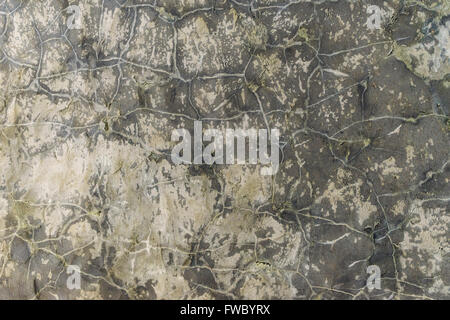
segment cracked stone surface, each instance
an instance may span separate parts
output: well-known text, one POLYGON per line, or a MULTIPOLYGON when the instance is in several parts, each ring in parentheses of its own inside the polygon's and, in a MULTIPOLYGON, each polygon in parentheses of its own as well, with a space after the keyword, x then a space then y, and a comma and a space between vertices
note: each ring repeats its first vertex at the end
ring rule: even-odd
POLYGON ((102 0, 36 0, 32 1, 2 0, 0 10, 0 299, 450 299, 450 225, 450 42, 450 4, 448 0, 436 1, 216 0, 102 0), (204 129, 275 128, 280 129, 280 170, 273 176, 261 176, 259 165, 174 165, 169 154, 176 143, 171 141, 172 129, 185 128, 192 132, 195 120, 202 120, 204 129), (381 288, 369 290, 367 267, 376 264, 381 270, 381 288), (70 290, 68 266, 80 267, 81 288, 70 290), (381 26, 371 29, 369 5, 379 8, 381 26), (71 28, 71 4, 80 7, 80 28, 71 28))

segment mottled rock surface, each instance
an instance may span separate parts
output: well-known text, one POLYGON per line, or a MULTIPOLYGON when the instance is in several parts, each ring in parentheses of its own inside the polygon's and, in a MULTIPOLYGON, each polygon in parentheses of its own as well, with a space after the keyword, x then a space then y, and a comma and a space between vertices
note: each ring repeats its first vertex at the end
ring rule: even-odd
POLYGON ((28 1, 6 0, 0 2, 0 299, 432 299, 450 299, 449 225, 450 221, 450 64, 449 59, 450 5, 447 0, 437 1, 216 0, 95 1, 41 0, 28 1), (261 176, 260 165, 176 165, 171 161, 172 130, 182 128, 193 130, 194 120, 202 120, 204 128, 280 129, 280 170, 273 176, 261 176), (381 288, 369 290, 367 268, 373 264, 381 269, 381 288), (68 288, 68 266, 80 266, 81 289, 68 288), (81 10, 79 19, 67 8, 73 4, 81 10))

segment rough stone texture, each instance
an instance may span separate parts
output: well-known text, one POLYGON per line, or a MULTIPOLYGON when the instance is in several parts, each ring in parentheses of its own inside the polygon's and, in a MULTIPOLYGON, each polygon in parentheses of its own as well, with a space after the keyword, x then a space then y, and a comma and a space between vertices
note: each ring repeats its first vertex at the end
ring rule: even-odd
POLYGON ((412 1, 202 0, 110 1, 2 0, 0 6, 0 299, 257 299, 450 299, 449 223, 450 193, 450 68, 449 57, 450 5, 448 1, 412 1), (257 165, 174 165, 171 160, 171 131, 180 128, 193 129, 193 120, 202 120, 204 128, 278 128, 281 132, 281 167, 275 176, 262 176, 257 165), (368 265, 380 266, 382 288, 369 291, 366 286, 368 265), (69 290, 66 285, 68 265, 81 267, 81 290, 69 290), (369 29, 367 23, 369 5, 382 7, 383 21, 381 29, 369 29), (68 29, 68 5, 80 5, 82 29, 68 29))

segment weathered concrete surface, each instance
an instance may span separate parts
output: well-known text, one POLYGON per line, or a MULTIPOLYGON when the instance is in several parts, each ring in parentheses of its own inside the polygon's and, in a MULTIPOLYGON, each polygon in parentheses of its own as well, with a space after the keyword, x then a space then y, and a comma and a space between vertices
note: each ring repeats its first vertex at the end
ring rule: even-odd
POLYGON ((253 298, 274 299, 450 299, 449 223, 450 193, 450 122, 449 1, 302 1, 262 0, 104 1, 8 0, 0 2, 0 299, 38 299, 178 299, 253 298), (257 165, 174 165, 170 159, 172 129, 193 127, 193 120, 203 120, 204 128, 278 128, 281 132, 281 167, 275 176, 262 176, 257 165), (81 270, 81 290, 67 289, 67 266, 78 265, 81 270), (381 289, 367 290, 367 266, 378 265, 381 271, 381 289), (381 7, 383 20, 380 29, 368 28, 369 5, 381 7), (68 29, 70 4, 81 7, 81 29, 68 29))

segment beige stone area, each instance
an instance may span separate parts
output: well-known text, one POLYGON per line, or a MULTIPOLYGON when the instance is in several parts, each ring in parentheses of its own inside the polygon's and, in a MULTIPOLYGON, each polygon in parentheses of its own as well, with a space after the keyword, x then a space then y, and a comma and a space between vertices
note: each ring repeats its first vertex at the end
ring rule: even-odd
POLYGON ((450 223, 450 58, 448 1, 257 0, 107 1, 8 0, 0 2, 0 299, 450 299, 449 227, 450 223), (279 129, 280 140, 268 150, 279 149, 279 170, 273 175, 264 175, 264 164, 174 164, 171 152, 178 142, 171 139, 174 129, 187 129, 194 138, 194 121, 202 121, 203 129, 279 129), (369 265, 381 268, 381 288, 371 290, 367 284, 369 265), (73 286, 73 266, 79 269, 80 288, 73 286))

